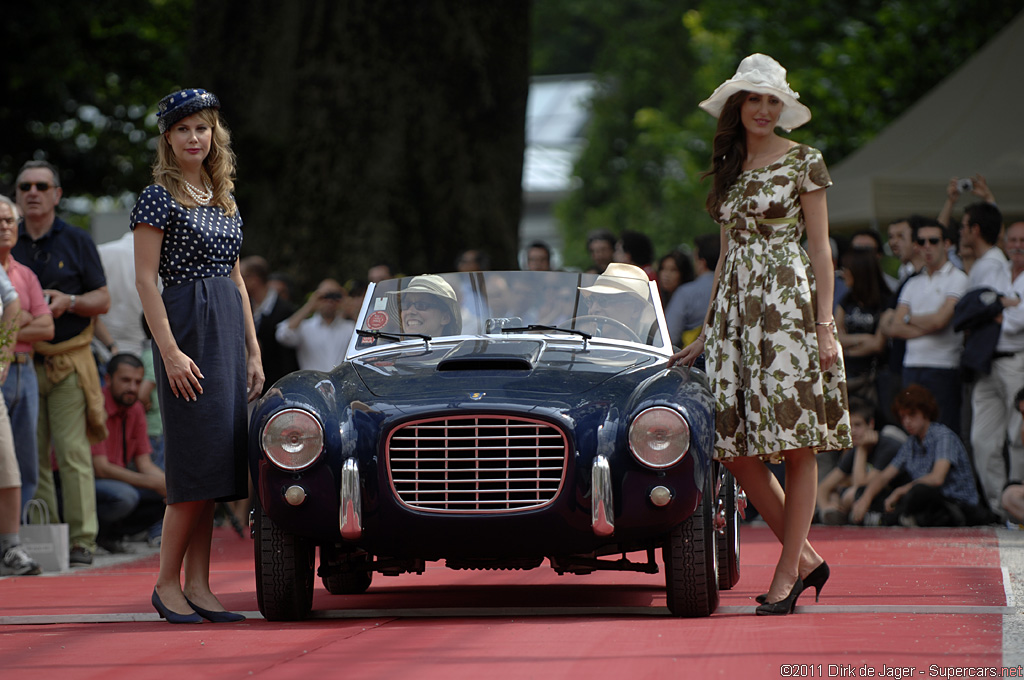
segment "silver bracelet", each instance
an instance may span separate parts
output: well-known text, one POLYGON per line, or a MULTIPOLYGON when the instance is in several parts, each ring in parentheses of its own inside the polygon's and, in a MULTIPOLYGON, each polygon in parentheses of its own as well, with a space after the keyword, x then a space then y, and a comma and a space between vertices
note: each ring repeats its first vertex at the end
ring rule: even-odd
POLYGON ((827 322, 816 322, 817 327, 818 326, 829 326, 834 328, 835 327, 835 323, 834 319, 827 322))

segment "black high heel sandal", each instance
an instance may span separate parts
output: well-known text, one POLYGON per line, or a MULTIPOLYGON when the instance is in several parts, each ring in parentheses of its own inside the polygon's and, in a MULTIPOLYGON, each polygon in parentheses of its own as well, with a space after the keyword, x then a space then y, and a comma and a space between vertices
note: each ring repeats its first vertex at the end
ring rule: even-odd
MULTIPOLYGON (((830 568, 824 560, 820 565, 810 572, 803 580, 805 589, 815 587, 815 603, 819 601, 820 592, 830 575, 830 568)), ((759 595, 755 598, 758 603, 762 604, 766 602, 767 592, 759 595)))
POLYGON ((788 595, 784 599, 774 603, 766 602, 758 606, 755 611, 756 615, 787 615, 793 613, 798 598, 805 588, 804 582, 798 578, 788 595))

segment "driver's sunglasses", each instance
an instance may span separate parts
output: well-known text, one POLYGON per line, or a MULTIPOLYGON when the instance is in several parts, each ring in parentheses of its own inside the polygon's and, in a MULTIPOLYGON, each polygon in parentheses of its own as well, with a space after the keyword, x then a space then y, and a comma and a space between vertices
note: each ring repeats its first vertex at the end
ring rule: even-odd
POLYGON ((433 309, 441 309, 438 304, 427 301, 417 300, 405 304, 405 308, 421 312, 427 311, 433 309))
POLYGON ((18 189, 23 192, 29 192, 33 186, 40 192, 44 192, 55 186, 47 182, 23 182, 18 185, 18 189))
POLYGON ((940 243, 941 239, 940 237, 929 237, 927 238, 917 238, 916 240, 917 244, 922 246, 927 243, 932 245, 936 245, 940 243))

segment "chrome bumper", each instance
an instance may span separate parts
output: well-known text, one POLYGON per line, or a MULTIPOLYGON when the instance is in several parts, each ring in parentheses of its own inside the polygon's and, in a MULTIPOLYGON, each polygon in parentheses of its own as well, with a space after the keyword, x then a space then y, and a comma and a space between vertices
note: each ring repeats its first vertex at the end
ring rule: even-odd
POLYGON ((340 495, 340 509, 339 518, 341 535, 344 539, 353 540, 360 538, 362 533, 361 508, 361 498, 359 472, 358 465, 354 459, 350 458, 343 463, 341 474, 340 495))
POLYGON ((612 489, 610 465, 606 457, 599 455, 595 457, 592 469, 592 485, 591 489, 592 507, 592 529, 597 536, 608 536, 614 533, 614 520, 613 516, 614 508, 612 489))

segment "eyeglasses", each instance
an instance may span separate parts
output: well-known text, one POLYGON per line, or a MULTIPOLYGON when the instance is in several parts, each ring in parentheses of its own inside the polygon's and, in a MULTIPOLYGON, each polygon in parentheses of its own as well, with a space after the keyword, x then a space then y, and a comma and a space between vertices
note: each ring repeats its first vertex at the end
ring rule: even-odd
POLYGON ((341 300, 343 296, 341 293, 335 292, 329 292, 323 294, 320 298, 327 300, 341 300))
POLYGON ((13 225, 17 224, 17 220, 13 217, 0 217, 0 224, 9 225, 13 225))
POLYGON ((428 301, 418 300, 417 301, 407 302, 405 305, 406 310, 411 309, 421 312, 427 311, 433 309, 440 309, 439 305, 428 301))
POLYGON ((929 237, 927 238, 917 238, 916 243, 923 246, 927 243, 933 245, 939 244, 942 239, 939 237, 929 237))
POLYGON ((23 182, 18 185, 18 189, 23 192, 29 192, 34 185, 39 192, 44 192, 57 186, 46 182, 23 182))

